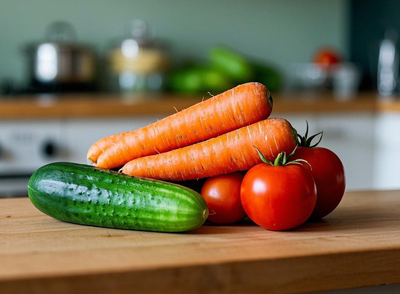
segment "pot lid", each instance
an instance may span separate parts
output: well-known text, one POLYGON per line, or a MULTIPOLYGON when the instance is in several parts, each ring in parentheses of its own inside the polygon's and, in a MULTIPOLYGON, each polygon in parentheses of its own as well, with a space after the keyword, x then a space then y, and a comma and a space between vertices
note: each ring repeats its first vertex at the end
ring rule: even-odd
POLYGON ((55 47, 59 50, 81 50, 87 47, 76 42, 77 36, 75 29, 69 22, 63 21, 57 21, 48 25, 45 30, 44 36, 44 40, 42 41, 28 43, 23 49, 27 51, 35 50, 39 47, 45 44, 50 44, 55 47))

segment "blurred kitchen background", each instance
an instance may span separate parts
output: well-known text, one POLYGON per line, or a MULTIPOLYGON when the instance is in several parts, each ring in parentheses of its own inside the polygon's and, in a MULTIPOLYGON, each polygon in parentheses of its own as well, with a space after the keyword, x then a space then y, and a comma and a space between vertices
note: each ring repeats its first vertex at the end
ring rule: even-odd
MULTIPOLYGON (((103 91, 117 90, 120 85, 109 83, 109 78, 115 77, 127 69, 150 73, 157 70, 164 74, 174 72, 182 68, 210 62, 210 51, 217 45, 226 46, 248 60, 266 66, 279 76, 279 83, 274 79, 270 87, 281 90, 292 85, 296 70, 315 76, 317 72, 304 67, 306 63, 310 63, 318 50, 328 46, 337 51, 343 62, 352 63, 362 75, 361 88, 376 88, 379 48, 381 40, 391 35, 396 39, 400 21, 396 15, 400 8, 398 1, 390 0, 379 1, 341 0, 285 0, 183 1, 179 0, 165 1, 59 1, 34 0, 29 2, 17 0, 0 3, 0 66, 0 81, 3 94, 28 91, 42 91, 40 81, 32 82, 32 78, 37 78, 33 70, 46 63, 45 59, 37 61, 38 45, 48 42, 76 44, 75 53, 86 59, 76 61, 84 73, 69 73, 81 82, 86 79, 86 87, 76 88, 103 91), (128 39, 136 39, 141 47, 147 47, 148 54, 141 56, 141 65, 125 64, 134 57, 136 44, 122 43, 128 39), (95 72, 91 73, 92 67, 92 56, 95 63, 95 72), (126 49, 131 53, 120 53, 126 49), (145 23, 135 22, 142 19, 145 23)), ((149 85, 141 87, 137 80, 136 85, 129 90, 153 88, 149 85)), ((125 77, 126 88, 134 83, 125 77)), ((155 77, 153 89, 160 84, 155 77)), ((54 50, 75 50, 67 47, 54 50)), ((47 81, 51 81, 51 72, 47 75, 47 81)), ((60 88, 50 88, 54 91, 60 88)))
MULTIPOLYGON (((206 62, 211 48, 218 44, 224 45, 253 60, 263 62, 274 67, 283 75, 288 75, 293 64, 310 62, 313 54, 319 47, 327 45, 334 47, 348 60, 351 56, 352 17, 354 8, 364 9, 368 1, 329 0, 292 0, 280 1, 276 0, 192 1, 173 0, 169 1, 138 1, 134 0, 100 1, 87 0, 79 1, 47 1, 41 0, 27 1, 2 1, 0 8, 0 49, 0 79, 4 91, 20 90, 27 86, 30 78, 28 66, 30 55, 24 51, 27 45, 46 41, 50 38, 58 38, 45 33, 51 23, 64 21, 72 25, 75 32, 75 42, 89 47, 95 54, 102 71, 98 72, 96 90, 110 90, 103 82, 106 71, 110 66, 107 61, 116 40, 128 38, 130 34, 129 25, 133 20, 138 19, 145 21, 155 33, 154 41, 163 45, 174 65, 179 65, 187 61, 206 62)), ((368 21, 378 27, 382 25, 376 16, 368 21)), ((376 41, 384 36, 376 30, 376 41)), ((387 1, 379 1, 378 9, 387 1)), ((64 34, 64 38, 70 38, 68 30, 64 34)))
MULTIPOLYGON (((333 100, 340 102, 356 99, 360 93, 377 93, 376 98, 387 97, 396 102, 398 73, 397 36, 400 29, 400 2, 393 0, 230 0, 198 1, 190 0, 148 1, 128 0, 85 0, 55 1, 35 0, 29 1, 16 0, 0 2, 0 104, 42 94, 89 93, 145 94, 160 93, 194 95, 215 94, 238 83, 257 80, 267 85, 278 99, 284 93, 331 93, 333 100), (320 52, 339 58, 328 71, 315 62, 320 52)), ((106 118, 79 120, 56 120, 49 124, 49 120, 18 118, 18 103, 15 116, 11 119, 0 118, 0 179, 8 183, 19 177, 25 179, 35 167, 52 160, 83 160, 89 144, 105 135, 121 132, 134 126, 131 118, 114 125, 106 118), (39 144, 47 159, 35 159, 29 149, 13 151, 14 146, 23 146, 39 144), (82 145, 75 157, 54 156, 63 144, 69 146, 82 145), (77 128, 66 132, 80 139, 80 143, 61 142, 65 126, 77 128), (11 138, 21 143, 10 142, 11 138)), ((391 141, 382 147, 379 128, 385 128, 388 123, 394 128, 400 119, 400 112, 376 121, 376 113, 362 112, 356 114, 342 113, 321 114, 317 112, 290 114, 294 122, 304 126, 304 118, 314 123, 315 131, 326 130, 327 144, 343 158, 349 176, 348 189, 394 188, 400 185, 392 169, 387 177, 376 177, 377 172, 385 171, 393 158, 389 157, 397 153, 398 140, 391 141), (384 150, 377 155, 376 149, 384 150)), ((155 118, 150 116, 136 123, 137 128, 155 118)))

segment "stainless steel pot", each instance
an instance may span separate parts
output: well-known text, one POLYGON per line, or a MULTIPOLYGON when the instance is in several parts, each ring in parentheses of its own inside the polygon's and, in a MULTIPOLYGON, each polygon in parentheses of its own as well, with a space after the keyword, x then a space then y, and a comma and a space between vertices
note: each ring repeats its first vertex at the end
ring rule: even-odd
POLYGON ((45 42, 27 44, 24 50, 28 58, 28 70, 30 87, 52 92, 77 90, 80 91, 94 89, 96 76, 96 57, 94 52, 90 47, 76 43, 76 34, 74 28, 69 23, 63 22, 55 22, 48 26, 45 35, 45 42))

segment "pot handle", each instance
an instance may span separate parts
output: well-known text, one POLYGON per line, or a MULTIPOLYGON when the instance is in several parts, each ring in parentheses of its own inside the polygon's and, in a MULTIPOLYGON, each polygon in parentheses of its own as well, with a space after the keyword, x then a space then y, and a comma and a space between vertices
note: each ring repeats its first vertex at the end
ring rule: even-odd
POLYGON ((74 28, 69 22, 61 21, 56 21, 58 22, 54 22, 47 26, 45 33, 45 36, 46 40, 54 42, 74 42, 76 39, 76 32, 74 28))

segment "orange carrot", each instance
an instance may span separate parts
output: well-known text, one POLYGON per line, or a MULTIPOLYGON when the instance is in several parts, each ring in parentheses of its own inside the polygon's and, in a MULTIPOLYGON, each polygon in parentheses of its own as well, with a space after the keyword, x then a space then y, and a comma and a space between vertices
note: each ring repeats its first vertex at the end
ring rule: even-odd
POLYGON ((279 118, 269 118, 227 133, 211 139, 178 149, 155 155, 139 158, 128 162, 122 169, 123 173, 135 176, 174 181, 190 180, 203 178, 238 171, 244 171, 261 162, 259 155, 255 147, 257 147, 268 160, 273 161, 280 152, 285 152, 289 154, 293 151, 296 146, 296 132, 287 120, 279 118))
POLYGON ((252 82, 240 85, 204 101, 198 103, 188 108, 140 129, 103 138, 91 146, 87 155, 88 160, 102 168, 113 168, 120 167, 129 161, 137 158, 164 152, 185 146, 208 139, 267 118, 272 110, 272 98, 267 88, 259 83, 252 82))

